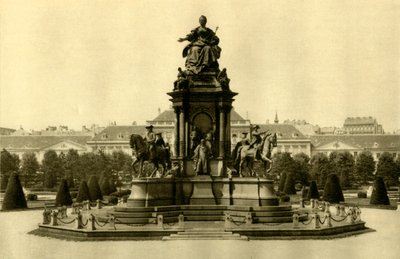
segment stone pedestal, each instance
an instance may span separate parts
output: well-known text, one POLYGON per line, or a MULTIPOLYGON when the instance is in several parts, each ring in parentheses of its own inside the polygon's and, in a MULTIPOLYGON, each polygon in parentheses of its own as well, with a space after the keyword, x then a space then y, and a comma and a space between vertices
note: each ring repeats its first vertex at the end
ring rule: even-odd
POLYGON ((233 205, 246 206, 259 206, 259 190, 258 192, 259 185, 258 187, 259 182, 258 178, 233 178, 232 181, 232 199, 233 205))
POLYGON ((261 179, 259 179, 259 190, 260 206, 274 206, 279 205, 279 200, 275 193, 273 184, 273 180, 261 179))
POLYGON ((213 180, 212 189, 217 206, 218 205, 231 205, 231 193, 230 189, 231 179, 227 178, 217 178, 213 180))
POLYGON ((216 205, 216 203, 213 192, 212 191, 212 184, 213 182, 211 177, 209 176, 198 176, 190 179, 193 185, 193 192, 190 198, 190 205, 216 205))

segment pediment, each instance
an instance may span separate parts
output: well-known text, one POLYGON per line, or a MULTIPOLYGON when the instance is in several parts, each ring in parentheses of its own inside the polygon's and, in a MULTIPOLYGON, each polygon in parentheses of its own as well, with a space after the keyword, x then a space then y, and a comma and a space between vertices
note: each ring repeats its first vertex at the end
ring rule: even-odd
POLYGON ((319 147, 316 148, 319 150, 351 150, 358 149, 358 147, 353 146, 343 142, 339 141, 334 141, 327 144, 323 145, 319 147))
POLYGON ((55 144, 44 148, 44 150, 48 150, 63 151, 67 151, 71 149, 78 150, 86 150, 85 146, 82 145, 78 143, 71 141, 62 141, 60 142, 55 144))

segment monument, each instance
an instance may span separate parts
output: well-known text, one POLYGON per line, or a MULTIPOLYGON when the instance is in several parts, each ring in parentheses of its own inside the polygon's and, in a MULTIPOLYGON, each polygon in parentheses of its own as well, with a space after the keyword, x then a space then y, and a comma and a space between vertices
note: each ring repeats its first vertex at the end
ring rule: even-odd
MULTIPOLYGON (((227 75, 227 70, 219 68, 218 60, 221 54, 221 50, 216 32, 206 27, 207 19, 202 15, 199 20, 200 25, 178 42, 190 42, 183 50, 183 56, 186 60, 184 69, 178 67, 178 76, 169 95, 175 112, 175 142, 173 146, 172 169, 173 174, 163 178, 141 177, 132 180, 131 193, 126 203, 122 202, 111 208, 101 208, 101 201, 97 200, 96 211, 83 212, 90 209, 90 203, 72 205, 77 214, 75 220, 67 222, 57 218, 57 212, 53 212, 51 221, 45 213, 43 223, 39 225, 39 232, 45 235, 64 236, 87 239, 154 239, 173 240, 197 238, 202 239, 229 239, 268 238, 272 236, 288 236, 305 237, 327 235, 339 235, 344 232, 357 231, 365 228, 358 208, 349 206, 347 214, 344 206, 335 206, 344 218, 336 219, 332 217, 329 203, 311 202, 309 207, 300 199, 300 205, 295 208, 288 202, 281 204, 275 193, 274 182, 251 172, 252 177, 245 177, 241 172, 243 162, 252 164, 255 158, 264 163, 270 162, 271 152, 277 141, 275 132, 260 136, 265 133, 252 132, 257 137, 250 143, 244 141, 242 146, 235 149, 236 157, 231 158, 230 127, 230 114, 234 97, 238 94, 230 90, 230 80, 227 75), (232 177, 228 164, 233 158, 239 166, 240 176, 232 177), (340 222, 347 221, 333 227, 330 219, 340 222), (75 228, 68 228, 64 225, 75 223, 75 228), (268 222, 278 227, 270 228, 268 222), (298 222, 304 222, 303 227, 298 222), (312 228, 306 226, 312 223, 312 228)), ((131 135, 130 144, 141 168, 145 160, 152 163, 156 171, 160 163, 164 168, 169 164, 166 154, 157 151, 164 145, 158 146, 150 126, 145 139, 138 135, 131 135)))

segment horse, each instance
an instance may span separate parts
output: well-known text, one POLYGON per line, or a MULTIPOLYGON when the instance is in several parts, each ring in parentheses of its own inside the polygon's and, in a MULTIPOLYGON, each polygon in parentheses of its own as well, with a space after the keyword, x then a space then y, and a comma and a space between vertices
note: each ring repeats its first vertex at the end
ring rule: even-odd
POLYGON ((143 165, 146 160, 153 164, 154 169, 149 177, 153 177, 154 173, 159 169, 159 165, 161 165, 163 169, 161 176, 162 178, 169 164, 169 157, 167 151, 163 148, 159 146, 154 146, 151 155, 146 142, 141 136, 133 133, 130 137, 130 145, 132 149, 132 153, 135 158, 131 165, 135 173, 137 173, 135 166, 139 161, 140 165, 139 173, 137 178, 141 178, 140 177, 143 171, 143 165))
POLYGON ((240 161, 239 166, 239 173, 240 177, 244 177, 242 172, 244 163, 250 171, 250 176, 257 176, 253 169, 254 160, 256 155, 257 150, 259 153, 259 159, 263 162, 264 166, 264 176, 271 170, 272 166, 272 161, 271 157, 272 149, 277 146, 277 138, 276 133, 272 134, 268 134, 263 137, 261 143, 256 147, 251 149, 249 145, 243 146, 238 153, 237 159, 240 161), (268 170, 267 167, 268 163, 269 165, 268 170))

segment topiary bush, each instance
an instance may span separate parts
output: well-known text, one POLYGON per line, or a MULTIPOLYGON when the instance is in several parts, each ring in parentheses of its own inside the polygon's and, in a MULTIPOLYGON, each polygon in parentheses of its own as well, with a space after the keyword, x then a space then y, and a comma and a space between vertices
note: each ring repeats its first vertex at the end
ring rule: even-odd
POLYGON ((280 175, 279 183, 278 187, 278 191, 283 192, 285 186, 286 176, 287 175, 286 172, 282 172, 280 175))
POLYGON ((309 188, 307 195, 307 200, 314 199, 319 199, 320 197, 320 195, 318 191, 317 185, 315 181, 312 181, 309 188))
POLYGON ((90 177, 89 182, 88 189, 89 187, 89 197, 90 201, 102 200, 103 198, 101 190, 99 185, 97 176, 94 175, 90 177))
POLYGON ((370 204, 379 205, 390 205, 390 201, 389 200, 384 182, 382 177, 377 177, 374 183, 373 189, 370 201, 370 204))
POLYGON ((324 189, 324 191, 323 200, 332 203, 339 203, 344 200, 344 198, 342 190, 340 185, 340 181, 339 177, 335 174, 329 174, 324 189))
POLYGON ((55 204, 60 206, 67 205, 65 206, 70 206, 72 203, 73 202, 69 191, 68 184, 66 179, 63 179, 59 187, 56 197, 55 204))
POLYGON ((7 210, 19 209, 23 208, 27 208, 27 203, 25 197, 19 177, 17 173, 13 172, 9 177, 5 194, 2 205, 2 210, 6 211, 7 210))
POLYGON ((285 184, 283 191, 286 194, 296 194, 295 183, 294 174, 292 173, 290 173, 286 175, 286 179, 285 184))
POLYGON ((90 199, 89 196, 89 191, 88 186, 85 180, 80 183, 80 185, 76 199, 76 202, 82 202, 90 199))
POLYGON ((286 195, 284 195, 280 197, 280 201, 283 202, 290 202, 290 196, 286 195))
POLYGON ((100 188, 103 196, 104 195, 108 195, 112 192, 109 179, 108 177, 104 177, 102 182, 100 184, 100 188))
POLYGON ((116 186, 112 178, 109 179, 110 189, 110 193, 116 192, 117 190, 116 186))

